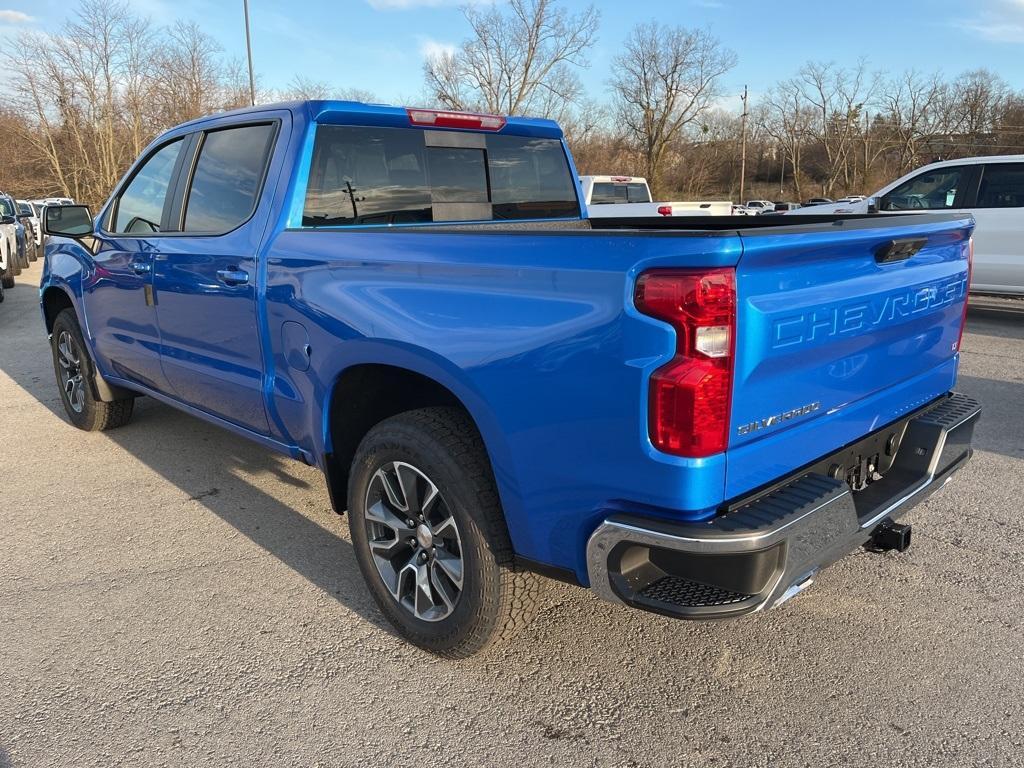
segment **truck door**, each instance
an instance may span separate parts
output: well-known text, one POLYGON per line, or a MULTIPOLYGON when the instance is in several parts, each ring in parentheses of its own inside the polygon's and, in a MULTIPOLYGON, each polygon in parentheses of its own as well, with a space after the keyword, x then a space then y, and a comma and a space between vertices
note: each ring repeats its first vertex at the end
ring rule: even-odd
POLYGON ((1024 249, 1020 241, 1024 223, 1024 163, 993 163, 982 166, 976 202, 971 208, 976 220, 974 259, 972 286, 980 291, 1024 293, 1024 249))
POLYGON ((198 134, 190 173, 183 173, 176 192, 176 211, 172 214, 182 230, 155 259, 154 283, 161 340, 160 350, 163 372, 176 395, 185 403, 266 435, 269 431, 263 396, 264 368, 258 327, 257 296, 257 254, 269 209, 260 205, 262 215, 255 215, 281 121, 276 119, 214 128, 198 134))
POLYGON ((177 138, 158 147, 143 160, 115 198, 110 213, 104 215, 96 232, 95 273, 84 289, 84 300, 89 327, 94 336, 95 351, 102 368, 113 375, 165 393, 168 389, 159 360, 159 337, 152 295, 153 266, 156 256, 170 237, 167 233, 170 202, 169 188, 182 162, 187 139, 177 138))

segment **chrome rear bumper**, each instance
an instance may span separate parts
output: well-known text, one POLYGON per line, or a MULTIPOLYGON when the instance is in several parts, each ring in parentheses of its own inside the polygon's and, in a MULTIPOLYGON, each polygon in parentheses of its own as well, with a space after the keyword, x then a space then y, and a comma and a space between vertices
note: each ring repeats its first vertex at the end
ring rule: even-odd
POLYGON ((591 588, 605 599, 672 616, 695 619, 731 617, 777 605, 808 586, 817 571, 867 542, 878 525, 901 515, 943 485, 970 459, 973 430, 982 407, 970 397, 954 393, 897 426, 903 434, 886 475, 855 493, 845 481, 811 470, 731 506, 731 511, 701 523, 678 523, 626 515, 612 515, 596 529, 587 543, 587 561, 591 588))

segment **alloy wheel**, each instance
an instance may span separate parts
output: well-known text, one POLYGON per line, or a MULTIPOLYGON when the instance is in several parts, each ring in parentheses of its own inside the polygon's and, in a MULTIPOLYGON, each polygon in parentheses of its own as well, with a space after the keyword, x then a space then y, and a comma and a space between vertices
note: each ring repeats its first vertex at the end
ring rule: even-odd
POLYGON ((69 405, 76 413, 82 413, 84 406, 85 397, 84 384, 80 353, 73 337, 67 330, 61 330, 58 339, 58 362, 60 366, 61 385, 69 405))
POLYGON ((364 513, 368 543, 373 562, 385 586, 399 604, 417 618, 426 621, 439 621, 450 615, 457 604, 463 588, 464 568, 462 543, 456 520, 437 487, 423 472, 408 463, 395 461, 380 467, 371 478, 365 498, 364 513))

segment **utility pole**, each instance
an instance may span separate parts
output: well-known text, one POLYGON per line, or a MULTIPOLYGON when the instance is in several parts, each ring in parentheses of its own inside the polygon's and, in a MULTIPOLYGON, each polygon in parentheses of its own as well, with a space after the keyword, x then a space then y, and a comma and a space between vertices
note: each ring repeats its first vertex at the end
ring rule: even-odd
POLYGON ((780 168, 779 193, 781 199, 784 194, 784 178, 786 158, 784 149, 781 142, 779 146, 780 168))
POLYGON ((741 172, 739 190, 739 197, 738 204, 743 205, 745 197, 745 176, 746 154, 747 121, 748 115, 748 90, 745 84, 742 98, 743 110, 741 117, 741 172))
POLYGON ((250 101, 251 105, 255 106, 255 88, 251 40, 249 14, 248 0, 243 0, 246 40, 249 79, 250 101))

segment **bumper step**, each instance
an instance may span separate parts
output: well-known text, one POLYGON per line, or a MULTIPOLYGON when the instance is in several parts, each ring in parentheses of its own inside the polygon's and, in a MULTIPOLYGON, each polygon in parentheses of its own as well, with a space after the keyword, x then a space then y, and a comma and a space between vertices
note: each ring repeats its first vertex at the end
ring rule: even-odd
POLYGON ((648 600, 688 608, 713 607, 737 604, 749 599, 752 595, 736 592, 675 576, 665 576, 651 583, 639 593, 648 600))

